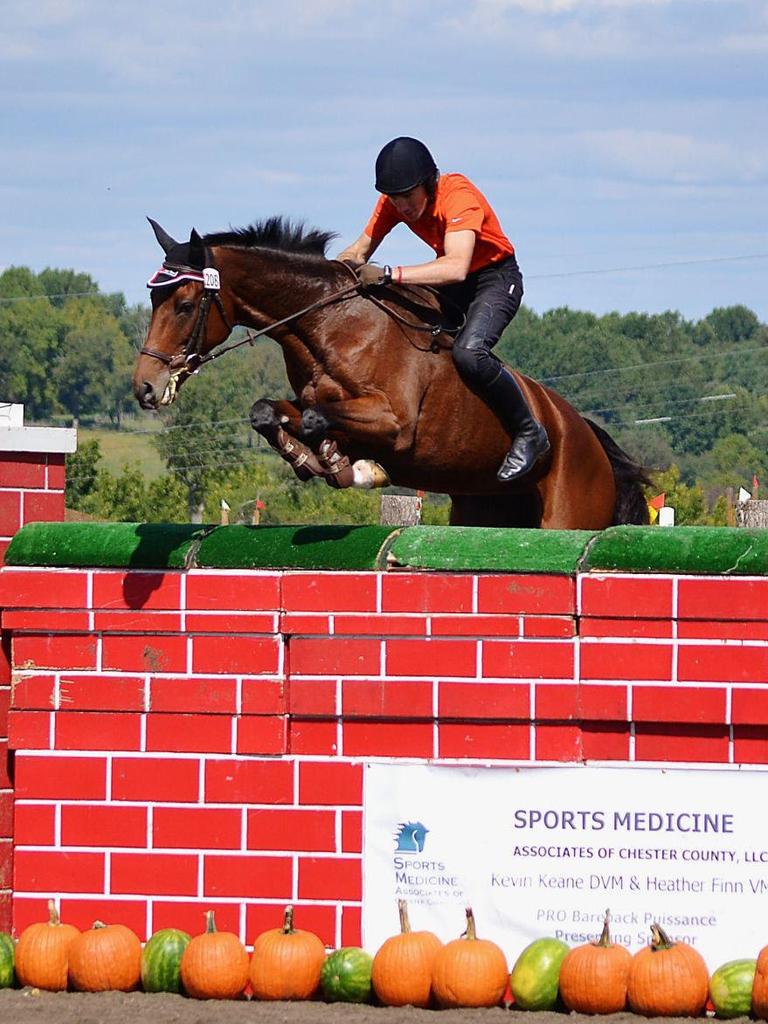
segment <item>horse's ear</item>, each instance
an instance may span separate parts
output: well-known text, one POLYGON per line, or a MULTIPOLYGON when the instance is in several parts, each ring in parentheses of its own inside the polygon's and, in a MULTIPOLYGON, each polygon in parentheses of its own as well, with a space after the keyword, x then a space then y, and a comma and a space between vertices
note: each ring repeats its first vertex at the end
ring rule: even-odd
POLYGON ((206 250, 203 240, 196 230, 193 228, 190 235, 189 244, 189 261, 191 266, 197 268, 204 268, 206 260, 206 250))
POLYGON ((156 221, 149 217, 147 219, 152 227, 156 238, 162 248, 167 255, 170 249, 178 245, 178 244, 156 221))

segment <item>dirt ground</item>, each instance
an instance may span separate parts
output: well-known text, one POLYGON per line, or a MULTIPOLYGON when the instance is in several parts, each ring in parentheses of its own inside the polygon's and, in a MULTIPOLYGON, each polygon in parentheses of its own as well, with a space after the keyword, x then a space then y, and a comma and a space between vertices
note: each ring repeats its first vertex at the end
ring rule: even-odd
MULTIPOLYGON (((32 989, 0 991, 0 1021, 12 1024, 389 1024, 567 1024, 638 1024, 642 1018, 626 1013, 597 1018, 548 1012, 536 1013, 499 1009, 481 1010, 422 1010, 411 1008, 400 1009, 315 1002, 292 1003, 247 1001, 200 1001, 175 995, 135 993, 50 993, 32 989)), ((664 1024, 692 1024, 688 1018, 663 1018, 664 1024)), ((749 1017, 737 1018, 736 1024, 748 1024, 749 1017)))

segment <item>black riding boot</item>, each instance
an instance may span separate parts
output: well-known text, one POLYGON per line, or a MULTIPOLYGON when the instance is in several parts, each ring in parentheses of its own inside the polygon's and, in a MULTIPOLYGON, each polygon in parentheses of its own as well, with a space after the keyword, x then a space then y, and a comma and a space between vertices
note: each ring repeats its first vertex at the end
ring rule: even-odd
POLYGON ((504 426, 513 437, 513 442, 497 473, 497 479, 503 483, 515 481, 531 471, 538 461, 549 452, 550 446, 546 430, 533 416, 525 398, 513 375, 507 369, 503 368, 491 384, 484 387, 481 396, 496 414, 504 426))

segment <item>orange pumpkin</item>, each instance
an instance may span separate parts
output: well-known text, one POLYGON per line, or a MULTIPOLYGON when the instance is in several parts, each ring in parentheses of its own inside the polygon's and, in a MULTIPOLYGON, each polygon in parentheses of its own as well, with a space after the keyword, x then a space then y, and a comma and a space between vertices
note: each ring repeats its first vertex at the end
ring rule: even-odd
POLYGON ((568 1009, 579 1013, 592 1014, 608 1014, 623 1011, 627 1000, 627 983, 632 957, 625 947, 611 942, 609 928, 609 912, 606 911, 600 940, 573 948, 566 955, 560 968, 559 983, 560 996, 568 1009))
POLYGON ((209 910, 206 914, 206 932, 192 938, 183 953, 180 965, 180 975, 183 986, 188 995, 202 999, 231 999, 241 995, 248 981, 249 967, 248 955, 238 936, 230 932, 218 932, 215 927, 214 912, 209 910))
POLYGON ((698 1016, 703 1012, 709 993, 709 976, 706 964, 700 953, 691 946, 682 942, 672 942, 658 924, 652 924, 651 929, 651 943, 636 953, 630 966, 628 981, 628 999, 630 1007, 634 1012, 647 1016, 698 1016))
POLYGON ((760 1019, 768 1020, 768 946, 764 946, 758 954, 752 992, 752 1013, 760 1019))
POLYGON ((509 972, 505 956, 500 947, 491 941, 477 938, 475 921, 471 908, 466 908, 467 928, 463 936, 444 945, 436 953, 433 968, 432 988, 438 1003, 443 1007, 491 1007, 497 1005, 506 989, 509 972))
POLYGON ((109 991, 130 991, 138 987, 141 967, 141 943, 137 935, 122 924, 107 925, 97 920, 92 928, 78 935, 73 941, 69 949, 69 980, 75 989, 88 992, 109 991))
POLYGON ((22 986, 29 986, 52 991, 66 991, 68 979, 69 950, 73 941, 81 933, 75 926, 61 923, 54 901, 48 900, 49 921, 29 925, 22 933, 15 948, 15 967, 17 979, 22 986))
POLYGON ((372 968, 372 986, 379 1000, 386 1006, 401 1006, 410 1005, 425 1008, 430 1004, 432 983, 432 972, 436 955, 442 944, 436 935, 428 931, 411 931, 406 900, 398 900, 401 934, 392 936, 385 941, 374 957, 372 968))
POLYGON ((254 943, 249 972, 249 978, 254 997, 267 1000, 296 1000, 311 998, 319 987, 321 970, 326 956, 324 944, 318 936, 311 932, 293 928, 293 906, 286 906, 283 927, 269 930, 259 935, 254 943))

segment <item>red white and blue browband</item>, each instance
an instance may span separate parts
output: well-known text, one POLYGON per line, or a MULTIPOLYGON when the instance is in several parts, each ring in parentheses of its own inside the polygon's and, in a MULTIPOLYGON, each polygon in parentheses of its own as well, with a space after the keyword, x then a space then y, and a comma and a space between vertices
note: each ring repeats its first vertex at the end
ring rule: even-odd
POLYGON ((179 284, 183 281, 191 281, 203 283, 206 289, 215 290, 220 289, 220 280, 218 271, 214 268, 206 268, 200 271, 187 267, 168 267, 164 265, 157 270, 147 282, 147 288, 153 288, 179 284))

